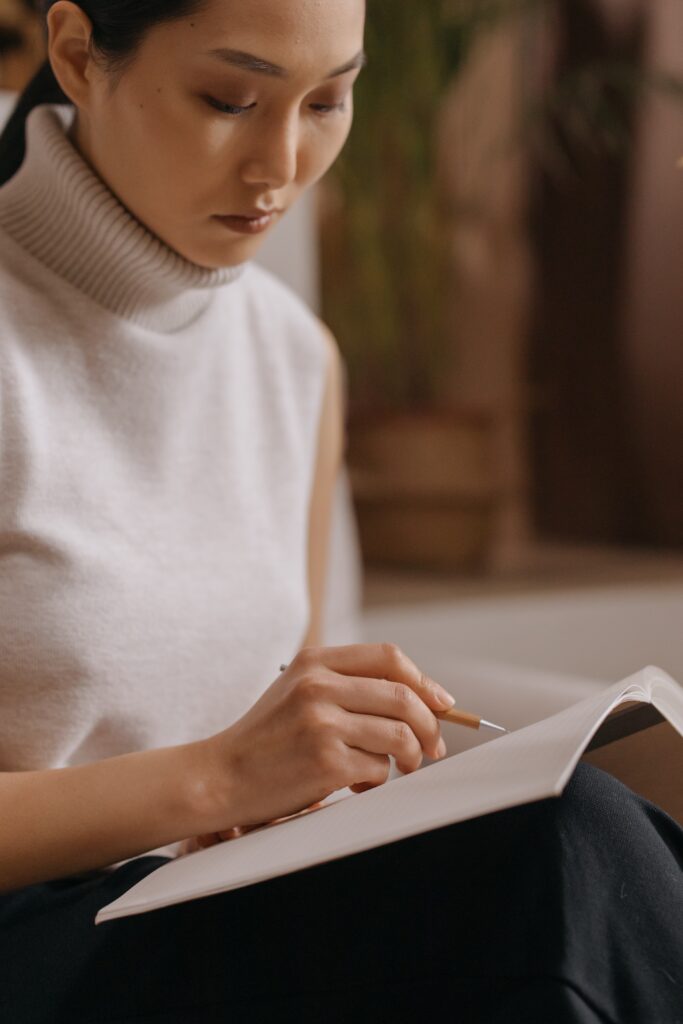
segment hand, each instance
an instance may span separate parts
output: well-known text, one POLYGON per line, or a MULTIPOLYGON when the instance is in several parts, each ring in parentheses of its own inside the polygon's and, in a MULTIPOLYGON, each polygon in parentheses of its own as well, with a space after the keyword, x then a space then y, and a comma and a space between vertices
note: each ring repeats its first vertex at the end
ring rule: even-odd
POLYGON ((434 760, 444 755, 439 748, 440 724, 434 713, 453 705, 443 688, 427 677, 395 643, 303 648, 245 715, 223 731, 199 742, 211 801, 202 814, 205 833, 230 833, 236 824, 255 827, 297 813, 345 786, 358 793, 386 782, 390 771, 389 755, 393 755, 399 769, 405 773, 419 769, 425 752, 434 760))

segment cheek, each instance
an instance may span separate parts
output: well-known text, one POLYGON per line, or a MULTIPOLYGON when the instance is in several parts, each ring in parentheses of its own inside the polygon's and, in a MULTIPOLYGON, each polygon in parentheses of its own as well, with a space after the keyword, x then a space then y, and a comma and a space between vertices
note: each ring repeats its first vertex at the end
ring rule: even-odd
POLYGON ((324 175, 338 157, 345 144, 351 129, 351 117, 340 119, 339 123, 320 133, 304 145, 300 153, 298 178, 302 184, 307 184, 317 180, 324 175))
POLYGON ((157 206, 164 203, 167 217, 174 208, 178 212, 192 208, 202 201, 202 196, 215 192, 215 182, 220 177, 221 161, 218 141, 199 119, 183 116, 174 110, 160 110, 157 115, 149 118, 140 141, 140 159, 144 168, 150 201, 157 206))

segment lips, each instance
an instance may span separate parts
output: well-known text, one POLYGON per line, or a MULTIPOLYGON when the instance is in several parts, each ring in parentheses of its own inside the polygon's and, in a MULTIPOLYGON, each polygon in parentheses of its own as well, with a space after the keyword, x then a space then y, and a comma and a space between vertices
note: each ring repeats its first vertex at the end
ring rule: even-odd
POLYGON ((243 234, 258 234, 268 229, 274 220, 274 213, 275 212, 257 217, 250 217, 242 215, 218 216, 215 219, 226 227, 243 234))
POLYGON ((252 219, 256 220, 282 212, 279 208, 273 208, 269 210, 262 210, 256 209, 243 213, 237 214, 221 215, 227 217, 235 217, 243 219, 252 219))

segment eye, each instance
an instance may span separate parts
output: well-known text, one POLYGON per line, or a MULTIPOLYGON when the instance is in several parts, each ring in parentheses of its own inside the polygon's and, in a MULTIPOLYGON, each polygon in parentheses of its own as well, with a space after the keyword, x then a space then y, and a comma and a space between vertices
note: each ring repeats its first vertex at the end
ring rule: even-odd
MULTIPOLYGON (((236 117, 240 116, 257 105, 255 103, 245 106, 234 105, 221 102, 211 97, 207 96, 206 101, 214 108, 225 114, 236 117)), ((311 108, 319 114, 323 116, 337 111, 343 112, 347 109, 345 100, 335 104, 326 105, 324 104, 311 104, 311 108)))
POLYGON ((312 104, 312 109, 316 110, 318 113, 325 114, 331 113, 336 111, 343 112, 347 109, 345 100, 338 103, 330 105, 318 104, 312 104))
POLYGON ((219 101, 211 97, 206 97, 207 102, 213 107, 223 113, 235 116, 241 116, 246 111, 254 107, 257 104, 253 103, 247 106, 240 106, 222 103, 219 101))

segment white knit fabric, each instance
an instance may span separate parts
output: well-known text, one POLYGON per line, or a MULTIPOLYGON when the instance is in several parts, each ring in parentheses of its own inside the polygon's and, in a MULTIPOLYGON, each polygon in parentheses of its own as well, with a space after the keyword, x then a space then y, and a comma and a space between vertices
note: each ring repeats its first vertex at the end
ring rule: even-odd
POLYGON ((74 108, 44 103, 28 115, 26 159, 0 195, 0 770, 36 769, 78 764, 132 751, 186 742, 212 734, 244 714, 299 648, 308 624, 307 553, 308 513, 328 352, 316 317, 291 289, 253 261, 212 271, 184 260, 135 219, 81 157, 67 136, 74 108))

